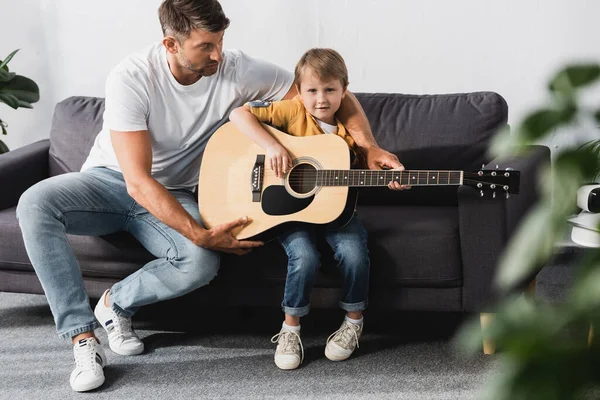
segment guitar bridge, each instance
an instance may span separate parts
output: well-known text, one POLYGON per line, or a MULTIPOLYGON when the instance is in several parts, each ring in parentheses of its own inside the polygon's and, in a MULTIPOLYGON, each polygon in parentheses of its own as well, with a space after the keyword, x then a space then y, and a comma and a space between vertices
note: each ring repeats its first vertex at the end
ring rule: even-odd
POLYGON ((252 202, 260 202, 261 200, 262 184, 263 186, 264 169, 265 155, 257 155, 256 159, 251 175, 252 202))

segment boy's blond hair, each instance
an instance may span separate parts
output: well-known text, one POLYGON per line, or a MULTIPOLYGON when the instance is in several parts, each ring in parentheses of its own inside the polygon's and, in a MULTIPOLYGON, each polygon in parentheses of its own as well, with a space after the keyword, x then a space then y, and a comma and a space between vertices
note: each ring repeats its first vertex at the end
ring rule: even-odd
POLYGON ((295 72, 294 83, 300 90, 301 79, 303 74, 308 67, 318 76, 320 80, 325 81, 336 79, 340 80, 344 89, 348 87, 348 73, 343 57, 336 51, 329 48, 313 48, 304 53, 296 65, 295 72))

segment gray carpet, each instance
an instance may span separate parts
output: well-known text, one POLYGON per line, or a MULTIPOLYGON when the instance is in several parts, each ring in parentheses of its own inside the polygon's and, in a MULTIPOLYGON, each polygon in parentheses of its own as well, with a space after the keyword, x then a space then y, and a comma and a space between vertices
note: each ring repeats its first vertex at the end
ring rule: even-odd
POLYGON ((70 389, 68 379, 73 366, 70 345, 56 336, 52 317, 44 296, 6 293, 0 293, 0 399, 169 399, 174 398, 293 399, 479 399, 480 389, 499 366, 498 358, 481 355, 472 359, 466 359, 456 354, 451 339, 462 318, 451 314, 421 314, 367 315, 365 319, 365 334, 355 355, 345 362, 334 363, 324 358, 323 351, 326 338, 341 322, 342 314, 337 310, 314 310, 309 318, 303 321, 304 363, 296 371, 280 371, 273 362, 274 347, 269 340, 281 324, 281 315, 278 310, 221 310, 208 314, 198 311, 178 315, 174 307, 142 310, 134 320, 137 331, 143 339, 147 350, 143 355, 132 357, 117 356, 108 349, 105 332, 98 330, 99 336, 106 349, 109 365, 105 368, 106 382, 101 389, 84 394, 77 394, 70 389))

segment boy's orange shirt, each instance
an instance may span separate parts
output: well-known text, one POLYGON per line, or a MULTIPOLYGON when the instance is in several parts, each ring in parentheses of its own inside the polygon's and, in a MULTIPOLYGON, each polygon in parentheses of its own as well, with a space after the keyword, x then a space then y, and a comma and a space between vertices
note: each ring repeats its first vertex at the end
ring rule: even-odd
MULTIPOLYGON (((250 109, 252 114, 256 116, 258 120, 274 127, 294 136, 311 136, 325 133, 319 125, 314 116, 307 111, 299 95, 296 95, 293 99, 270 102, 265 102, 258 106, 254 106, 250 102, 250 109)), ((359 155, 354 139, 350 136, 341 122, 336 118, 338 130, 336 134, 344 139, 355 156, 359 155)), ((358 157, 353 157, 356 161, 358 157)))

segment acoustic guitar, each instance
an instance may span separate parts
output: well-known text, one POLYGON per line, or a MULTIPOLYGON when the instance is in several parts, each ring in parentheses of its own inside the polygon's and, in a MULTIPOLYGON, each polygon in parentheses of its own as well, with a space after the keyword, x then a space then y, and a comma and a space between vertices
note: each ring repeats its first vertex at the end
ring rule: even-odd
POLYGON ((251 218, 252 222, 234 232, 236 239, 264 238, 266 233, 291 223, 330 224, 335 221, 340 227, 349 221, 355 210, 357 191, 349 189, 386 186, 393 180, 403 185, 423 186, 468 185, 483 191, 500 192, 507 195, 519 192, 520 172, 511 170, 481 170, 472 172, 440 170, 372 170, 350 169, 350 151, 345 141, 337 135, 327 134, 303 137, 291 136, 267 125, 263 125, 287 150, 293 160, 293 167, 280 179, 266 164, 264 150, 229 122, 220 127, 210 138, 204 151, 199 178, 199 211, 206 228, 210 228, 244 216, 251 218))

